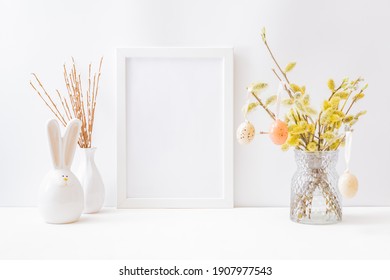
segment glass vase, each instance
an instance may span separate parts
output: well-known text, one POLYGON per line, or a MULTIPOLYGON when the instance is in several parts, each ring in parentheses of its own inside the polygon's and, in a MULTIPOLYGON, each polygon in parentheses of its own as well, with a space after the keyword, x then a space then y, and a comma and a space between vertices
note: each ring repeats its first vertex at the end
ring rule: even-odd
POLYGON ((334 151, 308 152, 299 150, 295 150, 295 158, 297 166, 297 170, 292 178, 291 191, 290 216, 291 220, 298 223, 309 224, 329 224, 336 223, 342 220, 342 211, 341 196, 338 189, 338 174, 336 170, 336 166, 338 158, 338 150, 334 151))

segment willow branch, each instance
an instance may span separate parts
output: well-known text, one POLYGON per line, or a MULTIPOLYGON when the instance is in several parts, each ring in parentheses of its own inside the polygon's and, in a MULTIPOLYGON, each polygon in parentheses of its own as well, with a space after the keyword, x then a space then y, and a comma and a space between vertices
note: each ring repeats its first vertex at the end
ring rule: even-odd
POLYGON ((273 67, 272 69, 273 73, 275 74, 279 81, 283 84, 284 88, 287 92, 290 98, 293 98, 293 96, 289 88, 286 87, 285 83, 283 83, 282 79, 280 77, 277 73, 273 67))
POLYGON ((275 58, 266 40, 264 40, 264 43, 267 49, 270 54, 271 57, 280 71, 284 77, 286 81, 289 84, 290 83, 288 78, 287 77, 286 73, 283 71, 275 58))
POLYGON ((62 125, 66 126, 66 125, 60 117, 55 111, 48 103, 43 97, 42 95, 36 88, 32 83, 30 80, 30 84, 31 86, 43 101, 46 105, 51 111, 55 116, 61 123, 62 125))
POLYGON ((276 120, 275 114, 269 110, 257 96, 255 93, 251 92, 251 93, 253 96, 265 110, 273 120, 276 120))
POLYGON ((41 88, 44 92, 46 96, 50 102, 53 108, 56 112, 57 112, 56 117, 58 113, 58 115, 62 121, 63 124, 66 124, 66 120, 65 119, 61 113, 58 109, 55 103, 50 96, 35 73, 32 73, 32 74, 35 78, 41 88))

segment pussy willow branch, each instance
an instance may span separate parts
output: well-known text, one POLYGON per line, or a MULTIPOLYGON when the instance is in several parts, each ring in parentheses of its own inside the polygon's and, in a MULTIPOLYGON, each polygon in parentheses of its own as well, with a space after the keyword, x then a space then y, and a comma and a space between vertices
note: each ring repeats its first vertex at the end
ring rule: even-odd
POLYGON ((93 74, 93 84, 91 81, 91 77, 92 73, 91 68, 91 64, 89 64, 88 77, 88 88, 86 96, 84 97, 81 76, 77 70, 76 64, 74 59, 72 56, 72 65, 69 72, 68 72, 65 64, 63 67, 63 74, 65 85, 67 91, 66 95, 61 94, 59 90, 56 90, 56 94, 59 101, 56 103, 49 93, 46 90, 36 74, 32 74, 40 89, 37 88, 31 80, 30 85, 64 127, 66 126, 69 120, 73 118, 78 118, 82 123, 81 130, 78 143, 81 148, 90 148, 92 143, 92 133, 95 116, 96 102, 98 93, 103 57, 100 60, 98 72, 93 74), (42 90, 44 94, 41 93, 42 90))
MULTIPOLYGON (((325 133, 325 127, 321 125, 320 120, 323 112, 322 110, 319 114, 318 119, 315 123, 315 131, 317 131, 317 126, 318 128, 318 137, 317 135, 318 143, 318 149, 320 152, 321 148, 321 145, 323 141, 323 139, 321 139, 321 136, 322 132, 325 133)), ((328 101, 330 101, 334 95, 336 93, 342 88, 343 84, 342 82, 339 87, 332 91, 332 92, 329 98, 328 97, 328 101)), ((325 148, 324 149, 325 151, 325 148)))
MULTIPOLYGON (((345 115, 347 115, 355 103, 356 103, 357 99, 353 99, 353 100, 350 105, 348 109, 346 110, 345 115)), ((361 91, 357 94, 359 94, 363 93, 363 90, 359 90, 361 91)))
POLYGON ((343 111, 345 107, 348 102, 350 97, 352 94, 354 90, 353 91, 353 87, 355 87, 357 83, 361 80, 361 78, 360 76, 357 80, 356 79, 352 85, 351 84, 352 89, 348 96, 344 102, 343 107, 342 105, 341 111, 343 111))
MULTIPOLYGON (((61 116, 60 118, 60 113, 58 113, 54 110, 52 105, 49 105, 47 101, 44 99, 42 95, 33 84, 30 80, 30 85, 44 102, 46 105, 56 117, 65 127, 66 125, 67 124, 62 121, 63 117, 61 116)), ((38 79, 37 76, 36 79, 38 79)))
MULTIPOLYGON (((318 151, 325 150, 329 149, 331 145, 330 141, 321 138, 322 134, 326 133, 328 129, 334 130, 335 128, 329 127, 325 124, 321 124, 321 118, 324 110, 321 110, 316 121, 309 115, 303 114, 302 116, 297 112, 298 121, 295 117, 293 113, 294 120, 296 124, 303 119, 307 123, 311 122, 314 126, 314 133, 300 134, 300 139, 303 143, 299 142, 299 146, 303 146, 303 149, 306 149, 305 145, 317 139, 317 147, 318 151)), ((294 97, 290 82, 285 71, 281 68, 274 55, 267 41, 264 33, 262 36, 263 41, 272 59, 282 76, 272 67, 272 71, 281 83, 291 99, 295 98, 294 97), (285 82, 281 79, 284 78, 285 82)), ((332 90, 331 94, 328 99, 329 102, 340 89, 350 90, 348 97, 345 100, 340 110, 342 113, 352 94, 357 91, 355 87, 357 83, 361 81, 360 77, 348 86, 344 88, 346 80, 344 80, 336 89, 332 90)), ((257 95, 252 92, 252 94, 259 103, 271 117, 275 120, 275 116, 262 102, 257 96, 257 95)), ((347 115, 358 99, 354 98, 346 111, 344 115, 347 115)), ((339 141, 336 150, 344 140, 344 137, 339 141)), ((358 94, 363 92, 361 90, 358 94)))
POLYGON ((283 83, 283 86, 286 91, 291 99, 292 97, 293 99, 293 96, 290 89, 288 88, 277 73, 273 67, 272 69, 273 73, 274 73, 280 82, 283 83))
POLYGON ((342 88, 343 84, 342 82, 339 87, 332 91, 331 95, 330 96, 328 99, 328 101, 330 101, 334 95, 336 93, 342 88))
POLYGON ((342 143, 343 143, 345 139, 345 135, 344 135, 341 140, 338 144, 335 150, 337 150, 342 143))
POLYGON ((268 109, 258 97, 255 93, 251 92, 252 95, 259 103, 269 115, 273 120, 276 120, 275 114, 268 109))
POLYGON ((285 79, 288 84, 290 84, 289 80, 286 74, 281 68, 273 54, 268 44, 266 39, 263 40, 263 41, 271 57, 275 63, 279 70, 281 72, 285 79))
MULTIPOLYGON (((55 114, 62 124, 66 123, 66 121, 65 119, 57 107, 56 104, 48 93, 43 85, 35 73, 32 73, 32 74, 36 80, 40 87, 43 91, 49 102, 44 102, 48 105, 50 104, 53 113, 54 111, 56 112, 55 114)), ((41 93, 33 86, 33 88, 39 95, 43 100, 43 97, 41 93)), ((30 84, 32 85, 32 83, 30 80, 30 84)))

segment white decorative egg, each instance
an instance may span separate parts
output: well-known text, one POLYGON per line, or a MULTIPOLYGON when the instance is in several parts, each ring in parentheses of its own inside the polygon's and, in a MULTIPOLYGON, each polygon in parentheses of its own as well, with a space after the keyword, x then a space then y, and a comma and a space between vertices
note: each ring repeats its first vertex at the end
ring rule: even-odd
POLYGON ((355 175, 354 175, 347 171, 342 174, 339 179, 338 186, 340 191, 343 196, 347 198, 351 198, 355 196, 358 190, 358 181, 355 175))
POLYGON ((244 122, 238 127, 237 132, 237 139, 240 144, 248 144, 254 139, 255 133, 255 128, 252 123, 251 123, 247 120, 244 122))

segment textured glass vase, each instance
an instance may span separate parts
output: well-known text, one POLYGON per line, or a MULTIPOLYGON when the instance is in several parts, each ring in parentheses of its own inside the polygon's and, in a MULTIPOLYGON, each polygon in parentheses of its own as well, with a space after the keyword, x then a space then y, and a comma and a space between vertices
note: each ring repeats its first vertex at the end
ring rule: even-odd
POLYGON ((338 151, 314 152, 308 152, 295 150, 295 157, 297 165, 297 170, 292 179, 290 213, 291 220, 298 223, 309 224, 328 224, 340 222, 342 218, 342 212, 341 197, 337 186, 338 180, 338 175, 336 169, 336 165, 338 157, 338 151))

